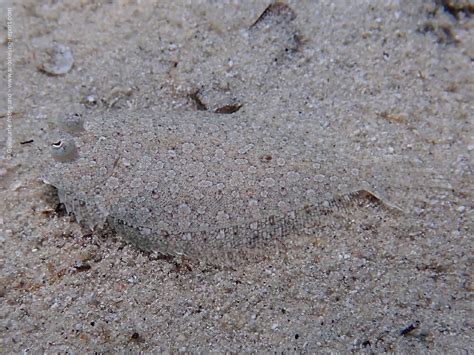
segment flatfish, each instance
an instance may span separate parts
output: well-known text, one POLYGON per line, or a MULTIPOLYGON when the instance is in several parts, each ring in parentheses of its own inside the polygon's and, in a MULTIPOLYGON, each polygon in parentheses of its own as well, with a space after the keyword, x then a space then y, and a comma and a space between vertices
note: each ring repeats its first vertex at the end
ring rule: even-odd
POLYGON ((380 199, 372 192, 370 181, 365 181, 370 168, 356 159, 331 129, 323 130, 316 120, 284 116, 250 115, 243 109, 231 115, 197 111, 175 113, 154 111, 140 116, 125 112, 101 114, 86 120, 80 115, 72 115, 63 123, 51 148, 53 158, 43 174, 43 180, 57 188, 61 200, 80 222, 92 229, 102 227, 106 222, 127 239, 142 249, 155 250, 164 254, 181 254, 200 257, 210 250, 226 253, 272 243, 315 222, 320 217, 351 206, 364 199, 368 202, 380 199))

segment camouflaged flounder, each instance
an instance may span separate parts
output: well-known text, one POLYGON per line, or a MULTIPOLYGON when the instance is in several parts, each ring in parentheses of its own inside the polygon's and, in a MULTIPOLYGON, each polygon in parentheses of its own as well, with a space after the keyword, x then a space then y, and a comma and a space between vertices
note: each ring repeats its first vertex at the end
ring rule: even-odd
POLYGON ((119 116, 108 114, 85 122, 84 129, 70 131, 73 135, 61 132, 51 148, 55 157, 66 157, 59 161, 51 159, 51 164, 45 171, 43 179, 58 189, 61 201, 74 213, 78 221, 92 228, 103 225, 106 221, 130 240, 144 249, 154 249, 166 254, 184 253, 192 255, 195 243, 216 248, 219 244, 226 249, 253 245, 260 239, 281 237, 320 215, 349 204, 354 197, 361 197, 360 186, 368 186, 360 176, 362 168, 366 177, 369 168, 351 158, 350 153, 338 148, 338 137, 329 130, 325 130, 314 120, 289 117, 249 116, 244 109, 232 115, 198 112, 176 115, 157 112, 139 117, 123 113, 119 116), (67 150, 57 150, 59 146, 73 147, 73 155, 67 150))

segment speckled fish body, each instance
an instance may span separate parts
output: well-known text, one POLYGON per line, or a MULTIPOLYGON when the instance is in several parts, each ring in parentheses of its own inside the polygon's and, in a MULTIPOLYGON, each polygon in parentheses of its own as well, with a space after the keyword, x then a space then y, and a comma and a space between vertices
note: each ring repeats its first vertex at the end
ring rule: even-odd
POLYGON ((270 224, 262 229, 275 230, 291 223, 283 221, 272 226, 272 219, 291 218, 292 212, 320 204, 358 189, 364 181, 360 175, 361 162, 354 162, 343 146, 339 146, 335 132, 323 129, 315 119, 268 116, 263 113, 257 117, 247 115, 244 109, 232 115, 222 115, 205 112, 192 112, 177 114, 157 112, 138 117, 123 112, 118 116, 108 114, 86 120, 84 131, 74 137, 79 157, 69 162, 52 162, 42 178, 58 189, 60 198, 76 216, 77 220, 93 228, 102 225, 106 220, 143 249, 156 249, 165 253, 190 253, 180 244, 198 235, 202 238, 214 231, 214 238, 227 238, 230 233, 244 239, 262 228, 261 221, 270 224))

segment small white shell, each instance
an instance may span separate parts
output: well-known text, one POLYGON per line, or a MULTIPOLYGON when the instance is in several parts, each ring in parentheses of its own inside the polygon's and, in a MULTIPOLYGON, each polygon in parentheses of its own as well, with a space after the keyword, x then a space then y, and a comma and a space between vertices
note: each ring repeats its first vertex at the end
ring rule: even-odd
POLYGON ((59 43, 53 43, 52 45, 48 45, 42 46, 36 49, 34 53, 36 64, 39 70, 51 75, 63 75, 70 71, 73 65, 74 61, 73 56, 69 47, 59 43))

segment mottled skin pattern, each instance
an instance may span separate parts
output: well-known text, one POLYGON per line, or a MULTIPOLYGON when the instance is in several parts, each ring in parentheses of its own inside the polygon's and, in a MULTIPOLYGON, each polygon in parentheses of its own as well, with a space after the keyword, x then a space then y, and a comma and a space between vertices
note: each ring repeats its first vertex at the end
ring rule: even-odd
POLYGON ((329 129, 322 129, 313 117, 249 117, 244 109, 232 115, 194 112, 178 115, 157 113, 139 118, 124 114, 119 117, 102 116, 85 123, 85 130, 76 134, 77 157, 68 162, 53 162, 43 179, 59 189, 61 199, 80 222, 92 228, 100 226, 107 220, 112 227, 142 249, 156 250, 165 254, 181 254, 202 256, 206 249, 235 250, 268 244, 315 222, 321 216, 346 209, 363 201, 367 203, 379 198, 361 191, 371 187, 369 182, 363 182, 369 168, 354 160, 337 142, 337 135, 329 129))

